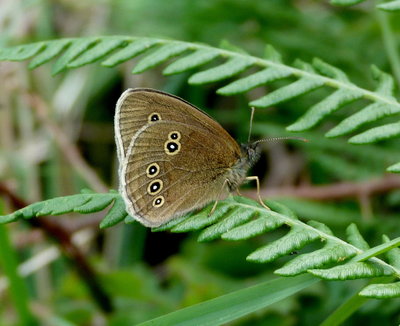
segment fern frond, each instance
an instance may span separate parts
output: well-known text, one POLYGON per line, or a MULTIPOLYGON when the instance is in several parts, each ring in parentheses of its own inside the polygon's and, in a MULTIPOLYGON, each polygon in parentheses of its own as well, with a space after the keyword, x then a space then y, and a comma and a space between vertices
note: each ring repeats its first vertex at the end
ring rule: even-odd
MULTIPOLYGON (((209 216, 211 205, 173 221, 153 231, 168 230, 175 232, 185 232, 203 229, 198 238, 199 241, 208 241, 220 238, 226 240, 243 240, 284 227, 291 229, 285 235, 254 251, 246 257, 250 261, 262 263, 274 261, 313 242, 319 242, 322 248, 310 253, 300 254, 274 273, 284 276, 293 276, 307 272, 324 279, 344 280, 359 278, 390 276, 398 279, 400 275, 400 249, 396 248, 400 245, 400 239, 390 240, 385 236, 384 243, 371 249, 367 249, 368 245, 362 237, 355 225, 351 225, 348 230, 349 243, 335 237, 333 233, 325 224, 311 221, 307 224, 300 221, 292 211, 283 205, 269 200, 268 205, 276 211, 267 210, 258 203, 244 197, 231 197, 218 203, 216 210, 209 216), (389 263, 377 258, 381 253, 387 253, 389 263), (328 269, 320 269, 333 266, 328 269)), ((105 217, 100 224, 101 228, 109 227, 124 220, 129 223, 134 220, 125 212, 125 205, 119 194, 114 191, 104 194, 97 194, 87 190, 80 194, 52 199, 30 205, 9 215, 0 216, 0 224, 8 223, 21 218, 27 219, 45 215, 56 215, 74 212, 86 214, 99 211, 112 205, 105 217)), ((390 293, 395 293, 393 285, 390 293)))
POLYGON ((378 3, 377 8, 385 11, 394 12, 400 11, 400 0, 393 0, 395 1, 391 1, 384 3, 379 4, 378 3))
POLYGON ((378 141, 392 138, 400 135, 400 122, 389 124, 373 128, 360 134, 349 139, 349 142, 353 144, 361 144, 374 142, 378 141))
POLYGON ((124 220, 127 215, 124 203, 118 192, 111 190, 109 193, 103 194, 94 193, 90 191, 84 191, 80 194, 55 198, 32 204, 14 212, 14 213, 0 217, 0 224, 6 224, 17 220, 21 218, 28 219, 41 216, 52 215, 58 215, 76 212, 76 213, 87 214, 100 211, 112 204, 112 206, 102 221, 99 227, 104 228, 112 226, 124 220))
POLYGON ((349 6, 357 4, 366 1, 364 0, 331 0, 330 3, 334 5, 345 6, 349 6))
MULTIPOLYGON (((141 55, 142 56, 133 69, 132 73, 140 73, 162 64, 167 64, 163 72, 167 75, 198 70, 189 77, 188 83, 196 85, 222 81, 228 79, 237 78, 216 90, 221 95, 232 95, 245 93, 256 87, 262 86, 277 80, 286 80, 287 84, 249 103, 253 107, 264 108, 281 103, 323 87, 333 89, 331 94, 319 100, 301 117, 287 128, 290 131, 304 131, 315 127, 337 110, 342 109, 354 102, 368 101, 359 111, 349 116, 326 133, 326 137, 336 137, 356 132, 361 128, 385 117, 400 114, 400 104, 394 96, 394 82, 391 76, 372 66, 372 75, 378 84, 374 91, 367 90, 352 83, 343 71, 319 59, 314 59, 311 64, 297 60, 293 66, 284 63, 279 53, 270 44, 266 47, 264 59, 252 56, 230 45, 226 45, 222 48, 215 48, 207 45, 171 40, 122 36, 109 36, 54 40, 0 49, 0 60, 9 60, 20 61, 32 58, 29 67, 34 68, 59 56, 53 66, 53 73, 57 74, 67 69, 79 67, 103 59, 101 65, 111 67, 141 55), (206 71, 201 68, 208 63, 206 71), (243 77, 242 72, 248 73, 243 77), (214 66, 208 67, 213 62, 214 66), (176 57, 175 61, 169 62, 176 57)), ((393 123, 365 130, 349 139, 350 143, 365 144, 399 136, 399 123, 393 123)), ((390 171, 397 172, 397 168, 390 167, 390 171)), ((354 1, 341 1, 348 4, 354 1)))
POLYGON ((357 227, 356 224, 353 223, 349 225, 349 226, 346 230, 346 232, 349 243, 358 248, 365 251, 371 248, 370 247, 369 245, 362 236, 357 227))
POLYGON ((359 294, 360 296, 378 299, 383 299, 396 298, 400 297, 400 282, 395 282, 397 283, 383 284, 372 284, 364 288, 359 294))
POLYGON ((83 38, 81 39, 71 40, 63 55, 56 61, 52 68, 52 73, 57 74, 67 69, 69 63, 79 56, 87 53, 86 51, 96 44, 98 44, 98 38, 83 38))
POLYGON ((258 108, 262 108, 276 105, 286 101, 290 100, 299 96, 310 92, 324 85, 323 81, 322 81, 317 78, 303 77, 289 85, 283 87, 273 92, 254 101, 250 102, 250 105, 258 108))
POLYGON ((268 262, 276 260, 278 258, 289 254, 320 238, 320 234, 312 230, 305 231, 304 228, 293 226, 287 234, 281 238, 269 244, 258 249, 248 256, 246 260, 257 262, 268 262))
MULTIPOLYGON (((48 62, 54 58, 61 53, 64 49, 70 45, 71 41, 71 40, 67 39, 63 39, 61 40, 53 41, 52 45, 48 46, 44 45, 40 50, 41 52, 34 57, 30 62, 29 67, 29 69, 34 69, 48 62)), ((9 59, 5 59, 7 60, 11 60, 12 56, 9 56, 9 59)))
POLYGON ((132 39, 126 46, 110 56, 109 58, 101 63, 102 66, 107 67, 113 67, 124 62, 141 54, 160 43, 160 41, 156 39, 141 38, 143 39, 138 39, 132 43, 132 39))
POLYGON ((329 269, 312 269, 308 271, 313 275, 319 277, 326 280, 348 280, 362 278, 369 278, 385 276, 392 276, 395 274, 393 270, 383 265, 378 264, 374 262, 357 262, 353 263, 349 263, 344 265, 337 266, 329 269))
POLYGON ((387 170, 388 172, 399 173, 400 173, 400 162, 398 163, 397 163, 388 167, 387 170))
MULTIPOLYGON (((400 282, 394 282, 396 283, 376 284, 372 284, 363 289, 360 293, 360 295, 366 297, 379 299, 392 298, 400 297, 400 282)), ((390 264, 399 270, 400 270, 400 248, 393 248, 385 253, 390 264)), ((384 235, 383 238, 384 243, 389 243, 390 239, 384 235)))
POLYGON ((240 92, 246 92, 252 89, 257 87, 277 80, 286 78, 292 75, 292 71, 289 69, 282 69, 275 67, 270 67, 233 82, 217 90, 217 93, 223 95, 229 95, 236 94, 240 92))
POLYGON ((192 47, 188 44, 182 43, 167 43, 160 46, 155 51, 151 53, 147 56, 140 60, 132 71, 132 73, 141 73, 154 67, 164 62, 169 59, 179 55, 187 50, 188 50, 192 47))
POLYGON ((219 56, 219 52, 217 50, 213 51, 210 49, 198 49, 190 54, 182 58, 178 59, 174 62, 167 66, 163 71, 164 75, 169 75, 181 73, 198 67, 207 63, 215 59, 219 56))
POLYGON ((189 78, 189 83, 195 85, 199 85, 208 83, 215 82, 229 78, 238 74, 250 67, 257 61, 252 58, 245 58, 244 61, 242 57, 233 57, 224 63, 220 65, 201 72, 195 74, 189 78))
POLYGON ((126 41, 125 39, 119 39, 107 38, 91 47, 81 55, 74 60, 69 62, 67 66, 69 68, 75 68, 83 66, 94 62, 101 59, 109 54, 113 51, 118 48, 123 47, 126 41))
POLYGON ((342 246, 329 240, 323 248, 310 253, 301 255, 296 257, 287 263, 279 269, 274 272, 277 274, 283 276, 292 276, 304 273, 312 269, 325 267, 352 257, 356 255, 356 251, 350 247, 342 246))
MULTIPOLYGON (((400 249, 396 247, 386 252, 386 254, 387 258, 390 264, 394 266, 395 268, 400 269, 400 249)), ((385 243, 389 243, 390 241, 390 240, 385 234, 383 237, 383 242, 385 243)))
MULTIPOLYGON (((400 10, 400 0, 395 0, 384 3, 381 3, 375 6, 379 9, 384 11, 395 12, 400 10)), ((343 6, 349 6, 357 4, 366 1, 364 0, 331 0, 330 3, 334 5, 343 6)))
MULTIPOLYGON (((247 260, 263 263, 273 261, 318 240, 323 247, 313 252, 299 255, 274 272, 282 276, 293 276, 307 272, 324 279, 347 280, 374 277, 390 276, 400 278, 400 270, 395 266, 375 257, 380 254, 387 252, 400 245, 400 240, 396 239, 378 246, 371 249, 362 237, 355 225, 351 225, 347 231, 349 243, 337 238, 327 226, 321 223, 311 221, 307 224, 300 221, 288 209, 289 216, 276 211, 268 211, 254 201, 240 197, 231 197, 219 203, 215 212, 208 218, 211 205, 196 213, 169 226, 153 229, 154 231, 169 230, 173 232, 192 231, 206 227, 199 235, 198 241, 207 241, 220 238, 226 240, 242 240, 277 229, 283 226, 289 227, 290 231, 282 237, 254 251, 247 256, 247 260), (334 265, 332 269, 321 269, 334 265)), ((268 205, 278 205, 274 202, 268 201, 268 205)), ((284 206, 280 205, 281 211, 284 206)))

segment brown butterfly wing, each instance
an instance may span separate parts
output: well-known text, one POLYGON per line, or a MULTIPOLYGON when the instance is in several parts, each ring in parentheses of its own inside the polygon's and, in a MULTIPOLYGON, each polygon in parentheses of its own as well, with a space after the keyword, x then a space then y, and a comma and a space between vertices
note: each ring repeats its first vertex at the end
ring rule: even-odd
POLYGON ((119 161, 122 163, 125 157, 133 136, 137 133, 139 129, 151 122, 152 117, 158 117, 163 121, 172 121, 183 122, 191 125, 198 126, 205 129, 213 134, 218 134, 218 136, 225 139, 226 145, 235 147, 230 136, 221 126, 210 117, 202 111, 179 97, 153 89, 138 88, 136 89, 128 89, 122 94, 117 103, 115 118, 115 134, 119 161))
MULTIPOLYGON (((200 117, 204 119, 204 124, 199 120, 194 121, 193 115, 196 119, 201 111, 191 112, 195 109, 189 107, 190 113, 184 112, 182 117, 171 120, 161 120, 150 123, 139 129, 133 137, 127 151, 121 173, 121 192, 127 206, 127 212, 147 226, 158 226, 189 211, 203 206, 228 192, 228 186, 222 191, 223 185, 230 168, 235 164, 240 157, 240 149, 238 145, 221 126, 204 114, 200 117)), ((162 115, 162 119, 169 119, 165 112, 155 107, 162 115)))

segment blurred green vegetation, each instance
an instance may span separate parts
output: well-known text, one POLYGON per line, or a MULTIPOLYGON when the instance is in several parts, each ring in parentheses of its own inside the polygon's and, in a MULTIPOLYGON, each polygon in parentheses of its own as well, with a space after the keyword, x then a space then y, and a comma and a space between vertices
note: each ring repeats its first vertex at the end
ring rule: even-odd
MULTIPOLYGON (((373 64, 390 73, 395 71, 386 51, 381 33, 382 23, 372 1, 350 7, 334 7, 323 1, 258 0, 254 1, 227 0, 205 1, 113 0, 95 1, 35 0, 23 1, 3 0, 0 4, 0 46, 6 46, 43 40, 92 35, 115 35, 154 36, 217 45, 224 39, 260 57, 266 43, 270 43, 282 53, 286 63, 299 58, 305 61, 317 57, 344 70, 353 82, 367 88, 374 88, 368 67, 373 64)), ((85 187, 98 191, 117 187, 117 170, 113 130, 114 106, 121 92, 128 87, 152 87, 173 93, 186 99, 211 114, 239 141, 247 141, 250 114, 246 104, 252 96, 223 97, 215 95, 218 83, 200 87, 187 86, 185 74, 164 78, 158 69, 139 75, 131 75, 132 61, 112 69, 91 65, 52 77, 50 64, 29 72, 25 63, 1 63, 0 67, 0 182, 7 190, 26 203, 76 193, 85 187), (74 150, 81 154, 85 166, 96 173, 95 180, 79 172, 82 162, 75 158, 74 150), (67 141, 67 147, 59 138, 61 134, 67 141)), ((140 225, 120 225, 101 232, 97 228, 101 216, 94 214, 56 217, 69 232, 81 232, 82 249, 116 308, 106 316, 94 302, 84 281, 69 260, 61 255, 46 263, 49 253, 39 260, 41 267, 25 277, 29 292, 30 309, 41 325, 131 325, 273 278, 273 271, 281 266, 286 257, 271 264, 256 264, 245 261, 246 254, 270 240, 270 235, 234 243, 219 241, 203 244, 197 243, 195 234, 152 233, 140 225)), ((365 183, 384 178, 386 167, 400 160, 399 141, 393 140, 365 146, 350 145, 343 139, 325 139, 323 134, 349 113, 339 111, 317 129, 300 135, 309 139, 308 143, 295 142, 268 144, 253 173, 260 176, 266 189, 279 191, 285 187, 365 183)), ((355 222, 372 246, 380 243, 382 234, 398 237, 400 192, 389 187, 382 191, 364 196, 357 194, 344 198, 326 198, 322 201, 282 197, 278 199, 304 218, 324 222, 341 236, 350 222, 355 222)), ((315 325, 321 323, 341 304, 365 286, 365 281, 321 282, 297 295, 233 322, 229 325, 315 325)), ((321 90, 272 108, 256 111, 252 139, 286 135, 284 128, 298 118, 327 91, 321 90)), ((20 222, 6 226, 21 264, 39 255, 54 243, 33 225, 20 222)), ((400 323, 400 299, 390 300, 370 300, 346 321, 345 325, 392 325, 400 323)), ((0 278, 0 325, 15 325, 23 320, 13 305, 12 294, 0 278)), ((385 14, 397 41, 400 34, 400 14, 385 14)), ((17 208, 6 192, 2 200, 9 212, 17 208)), ((281 85, 277 82, 262 91, 281 85)), ((6 273, 4 266, 0 266, 1 275, 6 273)))

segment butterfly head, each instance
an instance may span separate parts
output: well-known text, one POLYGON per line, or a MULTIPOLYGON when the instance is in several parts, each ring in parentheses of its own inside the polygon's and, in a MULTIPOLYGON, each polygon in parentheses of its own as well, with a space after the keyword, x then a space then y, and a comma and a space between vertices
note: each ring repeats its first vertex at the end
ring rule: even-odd
POLYGON ((250 142, 252 143, 241 144, 241 149, 242 155, 245 159, 246 162, 248 166, 246 167, 248 168, 252 167, 258 160, 259 159, 261 154, 260 143, 258 142, 250 142))

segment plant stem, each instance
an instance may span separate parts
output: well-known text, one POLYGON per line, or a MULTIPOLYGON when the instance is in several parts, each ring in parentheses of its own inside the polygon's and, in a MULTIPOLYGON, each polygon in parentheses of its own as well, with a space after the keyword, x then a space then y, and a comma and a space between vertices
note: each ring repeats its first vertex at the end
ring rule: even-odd
POLYGON ((358 291, 354 295, 340 306, 331 314, 329 316, 320 326, 333 326, 340 325, 347 319, 365 303, 370 299, 368 298, 362 297, 358 295, 358 291))
POLYGON ((29 297, 27 288, 25 283, 19 275, 18 272, 18 267, 16 254, 10 242, 7 226, 0 225, 0 263, 2 268, 8 279, 10 288, 9 292, 20 320, 20 325, 25 325, 29 326, 38 325, 37 322, 32 315, 29 308, 29 297))
MULTIPOLYGON (((358 182, 341 182, 324 185, 306 185, 287 187, 280 187, 265 189, 261 189, 260 194, 263 197, 269 198, 276 197, 297 197, 318 200, 337 200, 351 198, 357 198, 361 196, 370 196, 376 194, 384 194, 400 188, 400 177, 397 175, 390 174, 379 178, 358 182)), ((257 193, 255 190, 243 191, 243 195, 256 199, 257 193)))
POLYGON ((391 27, 387 13, 383 13, 380 9, 376 9, 376 13, 379 24, 381 28, 384 46, 394 75, 398 85, 400 86, 400 58, 397 49, 397 43, 391 27))
MULTIPOLYGON (((346 301, 333 312, 325 321, 321 323, 321 326, 333 326, 340 325, 346 320, 365 303, 371 299, 369 298, 360 296, 358 289, 357 292, 346 301)), ((390 277, 380 277, 370 281, 369 284, 384 283, 394 282, 394 279, 390 277)))

